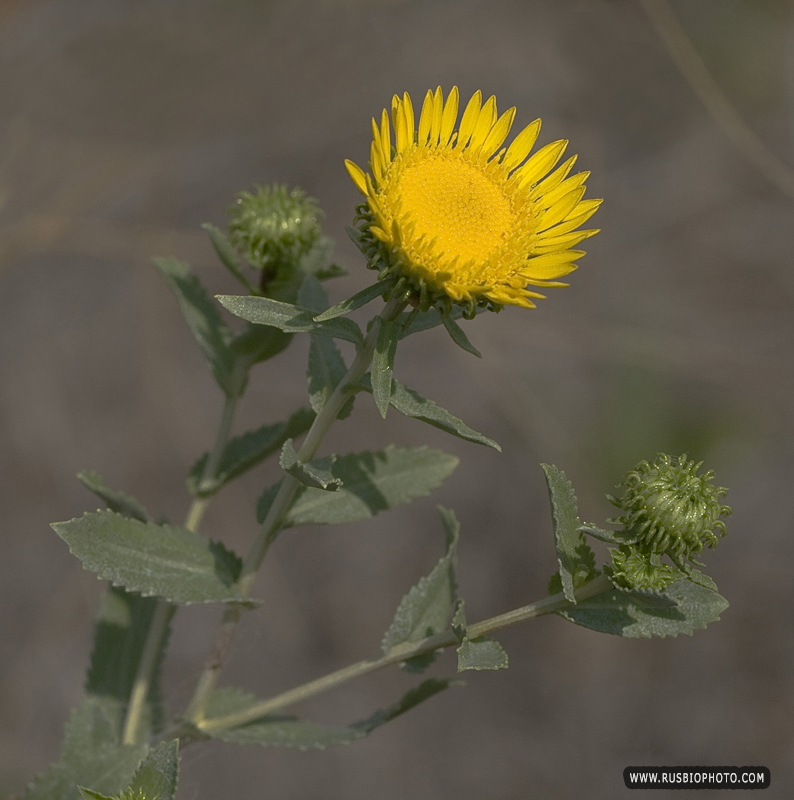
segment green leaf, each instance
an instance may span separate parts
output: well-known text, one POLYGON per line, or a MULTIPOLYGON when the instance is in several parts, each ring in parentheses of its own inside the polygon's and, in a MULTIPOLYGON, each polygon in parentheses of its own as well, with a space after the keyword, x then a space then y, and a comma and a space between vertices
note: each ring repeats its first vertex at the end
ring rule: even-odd
POLYGON ((98 511, 65 522, 55 523, 51 526, 69 546, 71 552, 82 561, 84 567, 103 579, 145 596, 156 595, 175 603, 250 603, 249 599, 241 594, 236 585, 241 561, 222 545, 196 533, 174 526, 139 522, 108 511, 98 511))
POLYGON ((80 471, 77 477, 83 485, 106 503, 108 508, 125 516, 145 522, 151 519, 147 511, 137 499, 121 491, 109 488, 100 474, 94 471, 80 471))
POLYGON ((385 418, 390 402, 392 387, 394 360, 400 328, 397 323, 379 318, 377 322, 379 326, 372 363, 371 374, 372 393, 381 416, 385 418))
POLYGON ((508 667, 508 655, 497 641, 478 636, 475 640, 468 639, 464 603, 463 599, 458 599, 455 606, 451 624, 452 631, 459 643, 457 650, 457 671, 476 670, 496 670, 508 667))
MULTIPOLYGON (((398 319, 398 323, 403 327, 400 338, 404 338, 412 334, 428 330, 443 324, 442 317, 434 307, 427 311, 416 314, 412 312, 403 313, 398 319), (405 324, 411 316, 410 322, 406 327, 405 324)), ((453 319, 458 319, 462 317, 463 313, 463 309, 459 306, 454 306, 449 313, 449 317, 453 319)), ((481 308, 477 308, 476 313, 480 313, 487 309, 481 308)))
POLYGON ((457 668, 458 672, 469 670, 493 670, 504 669, 508 667, 508 656, 504 649, 497 641, 483 637, 472 640, 465 638, 457 649, 458 663, 457 668))
POLYGON ((398 701, 387 708, 376 712, 366 719, 349 725, 327 725, 299 719, 291 716, 269 715, 230 730, 212 730, 212 720, 243 711, 258 703, 257 698, 236 688, 225 688, 212 693, 207 711, 208 728, 204 732, 211 738, 227 742, 275 747, 294 748, 301 750, 324 749, 330 746, 350 744, 447 688, 458 683, 451 680, 430 679, 411 690, 398 701))
POLYGON ((343 481, 330 472, 333 462, 333 458, 324 458, 305 463, 299 460, 291 439, 287 439, 284 444, 279 462, 282 469, 305 486, 332 492, 337 491, 342 485, 343 481))
POLYGON ((222 319, 217 308, 196 276, 187 264, 174 258, 156 258, 153 262, 176 296, 184 316, 211 368, 217 383, 227 396, 237 396, 240 389, 239 382, 234 374, 234 355, 230 347, 232 336, 231 332, 222 319))
POLYGON ((231 350, 249 366, 265 361, 281 353, 292 342, 293 334, 285 333, 277 328, 260 325, 256 325, 248 323, 240 334, 231 341, 231 350))
POLYGON ((657 594, 673 603, 665 606, 649 603, 647 597, 639 598, 636 592, 625 592, 613 588, 557 613, 574 623, 597 631, 632 638, 642 638, 676 636, 682 634, 691 635, 695 630, 704 628, 710 623, 718 620, 721 614, 728 606, 728 601, 716 592, 689 580, 682 580, 671 584, 657 594))
POLYGON ((579 550, 585 542, 579 529, 580 524, 576 497, 572 485, 563 472, 553 465, 541 464, 546 480, 550 499, 557 557, 564 596, 569 602, 576 603, 574 578, 581 569, 581 554, 579 550))
POLYGON ((179 743, 177 739, 169 742, 162 742, 149 752, 137 771, 127 791, 134 796, 140 795, 148 800, 173 800, 176 792, 179 768, 179 743))
POLYGON ((327 294, 316 276, 312 274, 307 274, 303 279, 297 295, 297 304, 302 307, 308 309, 316 314, 323 311, 328 308, 328 301, 327 294))
POLYGON ((118 726, 117 709, 108 709, 108 705, 95 698, 88 698, 72 712, 64 730, 64 739, 60 761, 51 765, 30 784, 25 795, 26 800, 82 800, 78 786, 89 786, 101 796, 112 796, 118 794, 128 785, 148 750, 148 744, 119 746, 114 738, 118 726))
MULTIPOLYGON (((106 709, 117 708, 116 728, 108 740, 120 743, 122 722, 132 690, 138 665, 142 656, 152 619, 158 600, 128 592, 119 587, 110 587, 101 599, 95 625, 94 642, 87 676, 86 694, 107 704, 106 709)), ((164 711, 160 683, 161 663, 168 635, 167 629, 160 645, 160 656, 147 696, 144 714, 146 736, 160 728, 164 721, 164 711)))
POLYGON ((230 481, 254 467, 272 454, 279 451, 286 440, 300 435, 309 429, 315 417, 313 412, 305 408, 300 408, 285 422, 267 425, 233 438, 228 442, 221 456, 215 478, 205 481, 202 486, 199 485, 209 454, 205 453, 195 463, 188 474, 187 485, 190 492, 198 497, 205 497, 213 494, 230 481))
POLYGON ((335 243, 331 237, 321 235, 309 251, 300 260, 300 268, 304 273, 313 275, 322 280, 347 275, 347 269, 335 263, 328 263, 335 243))
POLYGON ((387 708, 377 712, 367 719, 354 724, 350 727, 365 731, 367 735, 378 727, 394 719, 444 690, 453 686, 460 686, 460 682, 453 679, 440 679, 432 678, 424 681, 419 685, 410 690, 399 700, 387 708))
POLYGON ((87 789, 81 786, 77 786, 81 797, 85 800, 118 800, 118 796, 115 798, 87 789))
MULTIPOLYGON (((336 387, 343 379, 347 373, 347 367, 333 339, 312 334, 310 338, 310 344, 307 374, 311 406, 317 414, 325 405, 336 387)), ((339 414, 337 419, 345 419, 352 412, 354 397, 351 397, 345 404, 339 414)))
MULTIPOLYGON (((471 428, 448 411, 403 385, 393 378, 390 402, 395 409, 406 416, 420 420, 452 435, 467 441, 487 446, 501 452, 501 448, 498 443, 471 428)), ((358 386, 367 391, 372 391, 369 375, 365 375, 361 382, 358 386)))
POLYGON ((338 317, 343 316, 365 305, 378 297, 382 296, 390 287, 390 283, 385 281, 377 281, 358 293, 334 306, 324 311, 315 317, 315 321, 326 321, 338 317))
POLYGON ((250 293, 256 293, 255 289, 249 282, 242 271, 242 267, 237 252, 226 235, 219 229, 210 223, 206 223, 201 226, 208 234, 215 250, 221 261, 227 268, 250 293))
POLYGON ((455 576, 456 553, 460 527, 452 511, 439 506, 446 537, 446 552, 429 574, 421 579, 403 598, 399 605, 393 621, 382 640, 382 652, 387 654, 400 644, 417 642, 447 629, 457 600, 457 584, 455 576))
POLYGON ((481 353, 472 345, 462 328, 458 325, 450 315, 441 315, 441 320, 443 324, 453 341, 464 350, 478 357, 482 357, 481 353))
MULTIPOLYGON (((439 451, 424 447, 416 448, 397 448, 392 446, 378 452, 365 452, 338 457, 331 468, 332 475, 342 480, 343 486, 333 493, 315 489, 305 489, 297 498, 286 517, 286 526, 345 523, 369 518, 380 512, 427 495, 450 475, 457 465, 459 459, 439 451)), ((260 500, 258 518, 263 521, 267 506, 272 499, 273 489, 268 489, 260 500)))
POLYGON ((272 326, 288 333, 312 333, 341 339, 360 345, 363 339, 360 329, 352 320, 341 318, 323 322, 314 322, 312 311, 299 306, 264 297, 236 296, 222 295, 217 297, 220 303, 233 314, 255 324, 272 326))

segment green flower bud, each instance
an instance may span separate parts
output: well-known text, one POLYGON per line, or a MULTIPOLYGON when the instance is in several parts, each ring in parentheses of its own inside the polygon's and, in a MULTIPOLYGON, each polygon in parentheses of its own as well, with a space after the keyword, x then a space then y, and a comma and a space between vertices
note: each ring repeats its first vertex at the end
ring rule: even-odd
POLYGON ((320 235, 319 217, 321 213, 316 202, 299 189, 290 190, 285 186, 274 185, 267 187, 257 187, 254 193, 243 192, 238 195, 235 205, 228 209, 230 240, 252 266, 267 273, 268 279, 289 277, 284 271, 291 272, 317 241, 320 235))
POLYGON ((622 545, 618 548, 610 549, 611 565, 607 565, 605 569, 610 579, 615 586, 628 590, 641 589, 657 591, 662 591, 667 585, 686 577, 681 571, 661 562, 661 556, 654 553, 645 553, 630 545, 622 545))
POLYGON ((712 548, 718 543, 718 536, 724 536, 727 528, 720 517, 731 513, 730 507, 720 504, 720 498, 727 494, 727 489, 712 486, 713 472, 707 471, 698 475, 702 462, 689 461, 685 454, 675 459, 661 453, 653 464, 643 461, 627 474, 620 486, 624 491, 619 499, 608 497, 624 513, 610 523, 623 525, 626 541, 631 542, 643 553, 666 554, 678 562, 684 557, 691 559, 706 546, 712 548))

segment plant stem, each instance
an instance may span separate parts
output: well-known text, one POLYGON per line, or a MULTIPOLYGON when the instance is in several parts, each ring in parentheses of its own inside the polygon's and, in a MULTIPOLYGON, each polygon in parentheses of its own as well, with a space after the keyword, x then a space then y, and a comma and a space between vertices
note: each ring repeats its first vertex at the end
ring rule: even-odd
MULTIPOLYGON (((281 710, 288 706, 325 692, 356 678, 423 654, 458 645, 458 640, 450 630, 426 638, 418 642, 406 643, 397 646, 381 657, 364 660, 251 706, 239 712, 197 723, 201 730, 208 733, 231 729, 254 721, 264 716, 281 710)), ((560 593, 545 598, 523 607, 467 626, 467 638, 474 639, 510 625, 564 609, 572 604, 560 593)), ((607 577, 602 575, 588 583, 575 593, 577 601, 582 601, 608 590, 612 585, 607 577)))
MULTIPOLYGON (((176 607, 163 598, 158 598, 150 624, 130 696, 122 737, 122 744, 136 744, 139 739, 143 713, 169 626, 176 607)), ((207 483, 215 478, 222 454, 230 435, 238 398, 226 396, 221 419, 213 448, 205 464, 198 486, 199 490, 207 489, 207 483)), ((187 514, 184 527, 194 533, 197 529, 211 497, 195 497, 187 514)))
MULTIPOLYGON (((324 437, 354 390, 353 386, 361 380, 372 362, 379 325, 373 324, 363 343, 358 349, 352 364, 316 417, 297 454, 300 461, 306 462, 312 459, 324 437)), ((301 485, 293 476, 285 475, 255 541, 245 559, 238 586, 242 595, 249 596, 259 568, 271 544, 283 526, 285 518, 301 485)), ((228 606, 224 613, 219 630, 192 698, 185 713, 185 718, 199 724, 203 718, 210 695, 216 684, 232 644, 242 613, 240 606, 228 606)), ((394 321, 405 307, 406 301, 400 297, 394 297, 387 302, 379 317, 386 321, 394 321)))

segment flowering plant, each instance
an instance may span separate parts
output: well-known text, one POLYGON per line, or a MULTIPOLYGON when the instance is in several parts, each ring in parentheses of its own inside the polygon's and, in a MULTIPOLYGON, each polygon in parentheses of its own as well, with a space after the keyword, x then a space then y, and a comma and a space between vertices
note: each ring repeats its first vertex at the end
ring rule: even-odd
POLYGON ((457 651, 457 671, 506 669, 507 653, 491 634, 508 625, 550 613, 593 630, 628 637, 674 636, 706 627, 728 606, 711 579, 694 567, 695 556, 725 533, 723 489, 712 487, 712 475, 684 456, 639 463, 624 479, 613 531, 580 521, 574 488, 559 468, 542 464, 550 499, 558 570, 541 599, 487 620, 468 621, 455 573, 460 526, 452 510, 439 508, 445 543, 442 558, 401 600, 377 655, 267 699, 219 682, 242 616, 257 607, 252 586, 271 545, 289 527, 339 524, 368 518, 428 494, 450 476, 458 460, 436 449, 389 446, 381 451, 319 455, 330 426, 350 415, 360 395, 371 395, 382 417, 390 408, 474 444, 500 450, 499 444, 396 380, 395 356, 400 340, 443 324, 455 344, 479 355, 458 321, 510 305, 533 309, 539 288, 558 288, 584 253, 573 248, 598 231, 581 229, 601 201, 583 199, 588 172, 570 175, 575 156, 558 165, 567 142, 552 142, 531 155, 541 122, 529 124, 505 147, 516 109, 498 115, 493 96, 483 103, 479 91, 468 101, 458 126, 458 92, 454 87, 445 100, 440 88, 426 95, 417 124, 410 96, 396 97, 374 126, 369 173, 347 161, 350 176, 365 198, 350 232, 378 279, 349 299, 330 307, 323 282, 343 272, 329 261, 331 242, 321 234, 317 204, 299 191, 275 186, 240 194, 229 215, 228 231, 204 226, 219 258, 246 292, 216 299, 242 322, 230 325, 187 264, 169 257, 154 262, 174 294, 225 399, 214 444, 188 471, 187 484, 192 500, 183 526, 158 521, 136 498, 108 486, 98 473, 84 472, 78 477, 107 507, 52 526, 86 568, 110 584, 100 607, 84 700, 67 722, 61 759, 29 784, 27 800, 170 800, 176 793, 179 751, 194 742, 211 740, 307 750, 351 743, 458 682, 451 676, 426 678, 391 705, 353 723, 329 725, 283 715, 291 705, 392 664, 419 675, 448 647, 457 651), (283 351, 297 334, 309 336, 308 403, 284 420, 233 436, 236 409, 254 367, 283 351), (179 606, 217 603, 225 608, 217 635, 187 707, 172 719, 166 714, 159 679, 170 627, 179 606), (260 531, 243 558, 198 531, 208 503, 230 482, 276 454, 283 477, 256 500, 260 531), (363 331, 347 314, 381 298, 384 303, 363 331), (586 536, 610 543, 609 559, 599 570, 586 536), (354 347, 348 364, 337 340, 354 347))

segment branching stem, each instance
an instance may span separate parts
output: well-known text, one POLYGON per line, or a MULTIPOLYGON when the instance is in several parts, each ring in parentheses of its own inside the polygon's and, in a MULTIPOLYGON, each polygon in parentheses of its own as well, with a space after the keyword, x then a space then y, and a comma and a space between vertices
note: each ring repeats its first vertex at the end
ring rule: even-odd
MULTIPOLYGON (((364 660, 251 706, 240 712, 199 722, 198 727, 207 734, 238 727, 339 686, 351 680, 423 654, 457 645, 458 641, 451 630, 425 638, 419 642, 400 644, 383 656, 364 660)), ((572 605, 560 592, 544 598, 531 604, 468 626, 467 635, 471 640, 516 623, 561 610, 572 605)), ((599 576, 576 592, 577 601, 581 602, 610 588, 611 584, 607 576, 599 576)))
MULTIPOLYGON (((314 420, 297 454, 300 461, 306 462, 311 460, 329 429, 371 364, 376 344, 378 326, 373 324, 362 345, 358 347, 356 355, 350 367, 314 420)), ((257 572, 270 546, 283 526, 287 514, 301 485, 293 476, 285 475, 258 533, 257 538, 245 559, 238 585, 241 593, 246 596, 250 595, 257 572)), ((233 641, 243 610, 238 606, 228 606, 224 613, 218 634, 206 662, 192 699, 184 716, 198 725, 203 720, 209 698, 216 684, 233 641)), ((400 297, 394 297, 388 301, 379 317, 384 320, 393 321, 405 309, 406 301, 400 297)))

